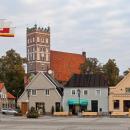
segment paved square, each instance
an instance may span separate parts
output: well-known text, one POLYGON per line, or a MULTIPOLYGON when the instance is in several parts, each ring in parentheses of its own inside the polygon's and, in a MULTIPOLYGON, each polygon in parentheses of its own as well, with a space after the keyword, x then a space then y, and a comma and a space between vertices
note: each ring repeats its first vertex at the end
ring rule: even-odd
POLYGON ((0 115, 0 130, 130 130, 130 118, 109 118, 105 117, 99 118, 90 118, 72 117, 55 117, 47 116, 41 117, 37 119, 28 119, 25 117, 16 117, 8 115, 0 115))

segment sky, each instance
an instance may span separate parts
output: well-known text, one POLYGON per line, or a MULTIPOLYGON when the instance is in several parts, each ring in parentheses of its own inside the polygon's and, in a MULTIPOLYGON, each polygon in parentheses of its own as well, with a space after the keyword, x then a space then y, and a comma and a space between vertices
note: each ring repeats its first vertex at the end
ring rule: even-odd
POLYGON ((86 51, 87 57, 96 57, 100 62, 100 63, 104 64, 110 59, 116 59, 116 62, 119 68, 121 73, 129 68, 130 68, 130 7, 129 9, 130 4, 130 0, 10 0, 0 0, 0 19, 6 19, 12 22, 15 29, 15 38, 6 38, 0 37, 0 56, 5 55, 5 52, 10 49, 14 49, 24 57, 26 56, 26 27, 33 27, 34 23, 41 27, 50 26, 51 30, 51 49, 54 50, 69 52, 76 53, 82 53, 82 51, 86 51))

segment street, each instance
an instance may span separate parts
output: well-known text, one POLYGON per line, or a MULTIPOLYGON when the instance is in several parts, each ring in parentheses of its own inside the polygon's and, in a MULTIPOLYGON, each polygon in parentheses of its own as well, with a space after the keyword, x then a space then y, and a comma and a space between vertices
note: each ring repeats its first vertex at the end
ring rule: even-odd
POLYGON ((109 118, 105 117, 101 118, 90 118, 72 117, 55 117, 47 116, 41 117, 37 119, 28 119, 25 117, 16 117, 9 115, 0 115, 0 130, 36 130, 36 129, 39 130, 130 130, 130 118, 109 118))

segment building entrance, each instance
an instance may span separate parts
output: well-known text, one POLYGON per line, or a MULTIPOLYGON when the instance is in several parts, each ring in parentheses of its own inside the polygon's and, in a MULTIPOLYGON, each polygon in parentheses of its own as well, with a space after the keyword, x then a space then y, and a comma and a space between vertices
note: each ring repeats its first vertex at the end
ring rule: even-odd
POLYGON ((98 112, 98 101, 96 100, 92 100, 91 103, 91 108, 92 112, 98 112))
POLYGON ((45 114, 45 103, 41 102, 36 102, 36 110, 41 114, 45 114))
POLYGON ((129 112, 130 106, 130 100, 124 100, 123 102, 124 112, 129 112))

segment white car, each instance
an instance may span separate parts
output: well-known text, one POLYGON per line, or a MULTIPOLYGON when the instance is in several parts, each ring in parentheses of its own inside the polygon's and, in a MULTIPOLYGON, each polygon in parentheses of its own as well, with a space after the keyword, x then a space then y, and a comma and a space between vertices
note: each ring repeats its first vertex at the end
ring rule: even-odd
POLYGON ((14 114, 19 113, 15 110, 10 108, 4 108, 1 110, 2 114, 14 114))

